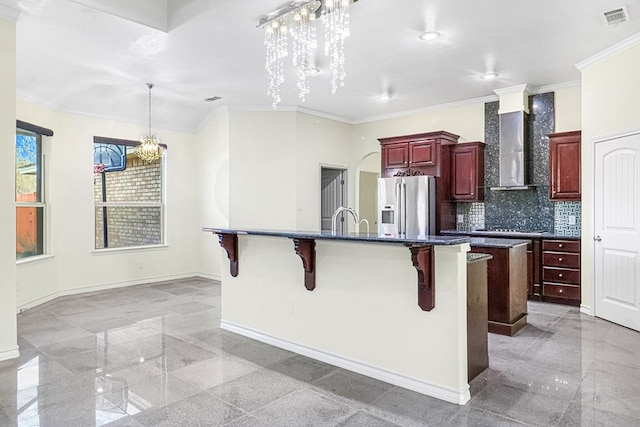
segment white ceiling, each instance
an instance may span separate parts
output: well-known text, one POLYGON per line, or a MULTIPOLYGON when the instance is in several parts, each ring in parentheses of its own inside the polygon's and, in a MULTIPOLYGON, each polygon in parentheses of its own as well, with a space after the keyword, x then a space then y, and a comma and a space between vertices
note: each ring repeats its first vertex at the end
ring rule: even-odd
MULTIPOLYGON (((211 112, 221 106, 270 109, 264 60, 263 30, 256 27, 260 18, 289 2, 277 0, 0 0, 0 4, 22 10, 17 23, 17 96, 62 110, 140 123, 147 121, 147 82, 153 82, 153 128, 195 132, 211 112), (203 99, 219 95, 223 100, 207 103, 203 99), (168 28, 167 32, 154 28, 168 28)), ((330 95, 330 77, 321 48, 317 61, 322 71, 311 79, 311 92, 303 105, 298 101, 293 71, 282 86, 282 109, 300 107, 353 123, 405 113, 412 110, 494 95, 492 90, 527 83, 533 88, 579 81, 580 74, 574 65, 640 31, 640 0, 447 0, 360 0, 351 6, 351 35, 346 42, 346 83, 335 95, 330 95), (626 5, 631 21, 608 27, 601 18, 601 12, 626 5), (417 36, 431 25, 444 35, 434 42, 422 42, 417 36), (478 78, 485 71, 496 71, 500 77, 489 82, 478 78), (386 89, 393 95, 391 100, 383 103, 376 97, 386 89)))

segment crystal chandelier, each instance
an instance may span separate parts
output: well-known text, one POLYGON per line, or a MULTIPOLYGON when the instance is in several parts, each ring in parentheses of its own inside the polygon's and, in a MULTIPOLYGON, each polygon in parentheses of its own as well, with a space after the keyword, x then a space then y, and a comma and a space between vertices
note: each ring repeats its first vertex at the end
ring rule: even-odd
POLYGON ((349 35, 349 4, 358 0, 305 0, 295 1, 273 12, 260 20, 259 25, 265 28, 264 42, 266 49, 266 59, 265 66, 268 76, 268 86, 267 93, 272 99, 272 106, 274 110, 281 101, 280 88, 285 79, 285 57, 289 56, 289 36, 292 40, 292 63, 296 70, 298 95, 302 103, 310 92, 308 77, 314 70, 314 53, 317 46, 316 20, 319 16, 324 28, 324 52, 329 60, 329 69, 331 73, 331 93, 335 94, 339 86, 343 86, 346 75, 345 69, 344 42, 349 35))
POLYGON ((160 141, 159 137, 151 132, 151 90, 155 85, 152 83, 147 83, 148 91, 148 100, 149 124, 148 133, 142 136, 140 140, 140 144, 136 151, 138 157, 148 163, 150 163, 160 158, 163 154, 163 150, 160 146, 160 141))

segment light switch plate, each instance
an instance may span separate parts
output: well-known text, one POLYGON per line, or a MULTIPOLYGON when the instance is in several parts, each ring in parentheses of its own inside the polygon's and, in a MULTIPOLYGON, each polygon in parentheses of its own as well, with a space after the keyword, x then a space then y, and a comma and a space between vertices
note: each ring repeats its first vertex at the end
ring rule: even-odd
POLYGON ((574 215, 570 215, 568 218, 568 224, 571 225, 575 225, 576 223, 576 216, 574 215))
POLYGON ((464 215, 460 214, 458 215, 457 216, 457 223, 460 224, 464 222, 464 215))

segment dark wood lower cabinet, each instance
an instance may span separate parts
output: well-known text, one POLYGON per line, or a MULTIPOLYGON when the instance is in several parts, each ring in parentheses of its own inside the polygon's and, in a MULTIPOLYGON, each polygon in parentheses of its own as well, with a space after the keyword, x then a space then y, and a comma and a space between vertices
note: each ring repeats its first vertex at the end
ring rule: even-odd
POLYGON ((530 279, 530 291, 528 297, 533 300, 541 300, 542 296, 542 279, 540 269, 542 253, 541 250, 541 239, 533 239, 531 242, 532 253, 531 256, 531 264, 530 268, 532 271, 532 275, 530 279))
POLYGON ((487 263, 490 257, 474 257, 472 254, 467 263, 467 333, 468 381, 472 380, 489 366, 488 347, 488 342, 487 338, 488 330, 487 275, 488 270, 487 263))
POLYGON ((527 244, 521 244, 510 248, 480 247, 471 246, 471 253, 485 253, 491 255, 492 259, 488 261, 488 331, 497 334, 512 336, 527 324, 527 244))
POLYGON ((580 241, 576 240, 542 239, 542 257, 541 269, 542 283, 542 301, 553 302, 579 306, 581 301, 581 253, 580 241))

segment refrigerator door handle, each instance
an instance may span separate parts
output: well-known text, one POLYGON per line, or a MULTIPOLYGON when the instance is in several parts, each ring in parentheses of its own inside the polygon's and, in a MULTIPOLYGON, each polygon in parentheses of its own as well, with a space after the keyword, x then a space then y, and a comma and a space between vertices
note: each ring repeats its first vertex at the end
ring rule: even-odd
POLYGON ((400 204, 401 208, 400 219, 401 226, 400 227, 400 233, 405 235, 407 231, 406 216, 406 202, 407 204, 406 195, 406 183, 403 179, 401 183, 400 200, 400 204))
POLYGON ((402 234, 402 229, 403 223, 402 219, 403 215, 402 194, 402 181, 398 180, 396 184, 396 209, 395 226, 398 234, 402 234))

